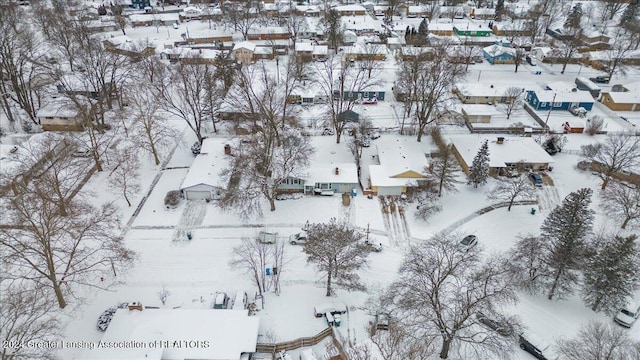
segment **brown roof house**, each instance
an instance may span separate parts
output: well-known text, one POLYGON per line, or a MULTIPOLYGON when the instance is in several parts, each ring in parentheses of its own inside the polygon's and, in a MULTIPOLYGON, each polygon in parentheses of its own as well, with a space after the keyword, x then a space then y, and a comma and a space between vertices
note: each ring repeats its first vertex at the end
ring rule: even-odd
POLYGON ((603 92, 600 101, 609 108, 615 111, 640 111, 640 82, 637 82, 622 86, 623 91, 615 92, 612 91, 608 92, 603 92))
POLYGON ((44 131, 82 131, 83 129, 81 118, 77 110, 71 101, 62 99, 58 99, 40 108, 36 115, 40 122, 44 131))

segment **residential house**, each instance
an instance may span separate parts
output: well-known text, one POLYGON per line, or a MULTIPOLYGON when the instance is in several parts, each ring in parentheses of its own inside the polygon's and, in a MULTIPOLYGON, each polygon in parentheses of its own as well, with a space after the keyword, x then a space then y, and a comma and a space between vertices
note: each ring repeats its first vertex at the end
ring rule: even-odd
POLYGON ((326 61, 328 58, 328 46, 326 45, 314 45, 312 53, 312 59, 315 61, 326 61))
POLYGON ((438 36, 452 36, 453 34, 453 24, 449 23, 441 23, 433 22, 435 23, 430 23, 428 26, 428 30, 429 34, 435 35, 438 36))
POLYGON ((469 16, 471 19, 482 19, 486 20, 491 19, 495 19, 495 9, 493 8, 474 8, 476 7, 472 8, 470 13, 469 16))
POLYGON ((198 49, 182 48, 178 48, 180 52, 177 60, 182 64, 197 65, 202 64, 207 65, 218 65, 218 56, 223 52, 219 50, 209 49, 198 49))
POLYGON ((493 34, 492 30, 486 25, 468 22, 463 24, 453 24, 453 29, 456 35, 460 36, 483 37, 487 37, 493 34))
POLYGON ((608 67, 610 67, 614 61, 618 61, 618 65, 636 66, 640 65, 640 49, 629 51, 620 56, 620 54, 614 50, 592 51, 584 54, 584 58, 583 59, 586 64, 596 69, 606 71, 608 67))
POLYGON ((246 41, 235 44, 233 49, 232 54, 236 60, 244 64, 251 64, 254 60, 254 55, 256 51, 256 46, 253 42, 246 41))
POLYGON ((640 111, 640 82, 635 82, 621 86, 622 91, 615 91, 603 92, 600 101, 609 108, 615 111, 640 111))
POLYGON ((228 139, 218 138, 207 138, 203 140, 201 150, 192 163, 186 176, 181 184, 180 188, 186 200, 196 200, 200 199, 209 200, 216 200, 221 198, 223 193, 227 188, 227 184, 224 178, 220 176, 221 172, 228 164, 231 158, 231 146, 228 139))
POLYGON ((316 5, 296 5, 295 10, 296 14, 308 17, 320 17, 321 12, 320 8, 316 5))
MULTIPOLYGON (((249 311, 212 309, 204 307, 195 309, 179 308, 147 308, 139 303, 130 303, 128 308, 118 309, 113 315, 106 330, 99 341, 105 344, 133 344, 129 346, 88 347, 78 357, 86 360, 109 359, 129 360, 140 359, 158 360, 163 359, 241 359, 243 354, 255 353, 259 334, 260 316, 249 316, 249 311)), ((208 298, 203 305, 209 305, 213 300, 208 298)))
POLYGON ((497 85, 481 83, 456 83, 452 89, 453 93, 457 95, 464 104, 483 104, 502 103, 507 101, 507 97, 505 97, 505 93, 510 86, 502 85, 497 85))
POLYGON ((510 47, 503 46, 496 44, 485 47, 482 50, 483 56, 489 63, 494 64, 511 64, 515 63, 515 49, 510 47))
POLYGON ((281 27, 272 27, 274 26, 267 27, 254 27, 250 29, 247 35, 247 40, 251 41, 254 40, 277 40, 290 39, 291 35, 287 28, 281 27))
POLYGON ((440 18, 457 19, 463 19, 465 15, 465 10, 463 6, 440 6, 438 10, 439 10, 439 14, 440 18))
POLYGON ((274 58, 274 48, 270 46, 256 46, 253 55, 253 60, 269 60, 274 58))
MULTIPOLYGON (((201 44, 220 44, 232 42, 235 40, 235 36, 226 32, 218 30, 208 31, 201 31, 203 32, 195 31, 191 31, 186 39, 186 43, 194 45, 201 44)), ((240 36, 237 37, 239 40, 240 36)))
POLYGON ((345 110, 337 115, 337 117, 338 121, 343 122, 359 122, 360 115, 354 111, 352 110, 345 110))
POLYGON ((429 47, 409 46, 405 46, 400 49, 400 53, 398 55, 399 58, 404 61, 410 61, 414 59, 417 59, 425 61, 429 61, 434 59, 435 55, 433 48, 429 47))
POLYGON ((179 22, 179 13, 160 13, 156 14, 133 14, 128 17, 133 27, 150 26, 170 26, 174 23, 179 22))
POLYGON ((424 18, 430 18, 433 8, 433 6, 410 5, 406 7, 406 17, 411 18, 417 18, 415 17, 424 18))
POLYGON ((363 16, 367 14, 367 11, 365 7, 361 5, 357 4, 351 4, 347 5, 342 5, 333 7, 333 9, 337 11, 341 16, 363 16))
POLYGON ((202 18, 203 14, 204 13, 202 9, 196 7, 190 6, 185 7, 181 13, 180 11, 180 20, 181 22, 193 20, 199 20, 202 18))
POLYGON ((313 57, 312 58, 314 48, 314 44, 309 42, 296 42, 295 47, 295 57, 297 62, 307 62, 312 61, 313 57))
POLYGON ((565 90, 555 90, 538 89, 534 90, 527 90, 526 92, 525 101, 535 110, 562 110, 566 111, 575 107, 582 107, 589 111, 592 110, 595 101, 589 92, 575 89, 569 91, 565 90))
POLYGON ((126 36, 119 36, 106 39, 103 43, 105 50, 114 53, 123 55, 133 59, 141 59, 155 54, 155 48, 148 44, 137 44, 130 38, 126 36))
POLYGON ((151 7, 151 1, 149 0, 130 0, 130 7, 136 9, 144 9, 150 7, 151 7))
POLYGON ((389 8, 389 6, 381 5, 375 5, 374 8, 374 15, 378 17, 380 17, 385 16, 385 15, 389 8))
POLYGON ((81 116, 73 103, 68 100, 59 99, 51 102, 39 109, 36 115, 44 131, 81 131, 84 129, 81 116))
POLYGON ((525 20, 513 20, 511 21, 494 22, 492 29, 495 35, 500 36, 504 36, 509 37, 513 36, 522 37, 530 37, 532 33, 532 30, 525 20))
POLYGON ((485 136, 467 135, 462 136, 456 136, 451 138, 452 145, 452 150, 464 172, 468 174, 471 165, 480 148, 484 141, 488 141, 489 159, 489 174, 494 175, 499 174, 501 168, 511 168, 537 170, 548 169, 550 165, 554 163, 553 159, 532 137, 505 137, 489 138, 485 136))
POLYGON ((393 195, 398 196, 406 193, 408 187, 416 187, 429 180, 429 175, 425 172, 429 165, 425 152, 421 147, 420 143, 413 142, 406 139, 394 139, 392 143, 384 143, 388 139, 380 138, 376 144, 376 153, 375 158, 379 164, 369 165, 369 174, 368 185, 365 191, 377 195, 393 195))
POLYGON ((319 194, 328 192, 339 193, 350 193, 359 186, 357 166, 353 163, 338 163, 324 164, 312 163, 307 170, 305 175, 298 177, 290 177, 284 180, 278 187, 279 193, 293 193, 298 192, 306 194, 319 194))
POLYGON ((376 44, 371 44, 357 43, 352 46, 347 46, 343 47, 343 55, 345 61, 361 61, 365 60, 370 61, 385 61, 387 53, 385 46, 376 44))

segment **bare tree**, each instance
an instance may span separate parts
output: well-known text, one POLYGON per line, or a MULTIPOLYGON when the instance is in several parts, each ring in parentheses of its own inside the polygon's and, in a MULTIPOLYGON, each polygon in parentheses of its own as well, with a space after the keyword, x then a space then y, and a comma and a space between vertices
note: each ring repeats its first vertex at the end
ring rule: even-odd
POLYGON ((87 32, 87 21, 80 16, 77 18, 72 18, 69 13, 67 2, 56 0, 51 2, 51 7, 47 7, 47 2, 39 1, 34 1, 34 17, 38 26, 42 32, 46 40, 56 49, 62 53, 72 72, 76 68, 75 64, 76 54, 79 48, 77 37, 80 33, 87 32))
POLYGON ((608 135, 603 143, 584 145, 581 149, 585 157, 594 163, 594 166, 603 182, 601 186, 602 191, 606 188, 611 178, 617 173, 634 168, 640 164, 640 138, 632 136, 622 135, 608 135))
POLYGON ((402 360, 406 359, 421 360, 425 360, 432 359, 432 357, 437 351, 436 345, 432 339, 425 339, 417 337, 409 329, 404 327, 400 324, 392 320, 390 321, 388 330, 382 331, 377 331, 369 338, 384 360, 402 360))
POLYGON ((635 350, 633 347, 638 345, 629 338, 626 331, 617 326, 612 324, 608 324, 598 321, 591 321, 580 329, 577 337, 573 339, 561 338, 556 341, 557 353, 565 359, 570 360, 581 360, 585 359, 598 360, 631 359, 635 350))
POLYGON ((607 213, 614 216, 609 217, 613 219, 622 220, 621 228, 626 229, 627 225, 636 223, 640 221, 640 190, 640 184, 632 184, 630 185, 615 181, 601 193, 602 207, 607 213))
POLYGON ((198 141, 202 143, 203 135, 203 127, 205 122, 213 111, 210 108, 210 99, 208 95, 208 85, 212 82, 210 79, 214 74, 214 67, 210 65, 204 64, 193 65, 189 64, 180 64, 174 71, 171 77, 162 79, 163 81, 156 89, 157 95, 161 99, 163 108, 171 114, 184 120, 197 137, 198 141))
POLYGON ((538 293, 542 286, 542 278, 550 276, 550 270, 544 261, 544 253, 539 250, 544 248, 545 243, 541 237, 533 235, 526 235, 519 238, 512 250, 510 250, 509 256, 513 261, 513 275, 519 287, 533 294, 538 293))
POLYGON ((428 218, 442 210, 442 206, 438 195, 438 191, 434 187, 438 185, 428 181, 417 188, 414 193, 414 199, 418 204, 414 215, 416 219, 426 221, 428 218))
POLYGON ((317 82, 324 96, 329 99, 325 105, 326 111, 336 135, 336 143, 340 143, 341 135, 347 124, 347 120, 344 115, 346 111, 352 111, 359 100, 360 93, 378 84, 378 80, 374 77, 370 79, 363 68, 358 68, 348 63, 341 60, 339 55, 331 55, 327 61, 316 64, 318 78, 317 82))
POLYGON ((523 89, 515 86, 507 88, 504 93, 503 96, 506 100, 500 104, 499 109, 506 114, 508 120, 512 113, 516 110, 522 105, 522 101, 523 89))
POLYGON ((434 121, 439 108, 445 105, 449 97, 452 96, 451 89, 455 82, 463 76, 464 72, 464 68, 463 64, 449 63, 447 59, 449 45, 446 42, 433 47, 433 58, 429 60, 423 61, 418 60, 410 67, 402 69, 398 77, 402 79, 403 85, 410 97, 414 109, 413 114, 416 120, 418 129, 417 141, 420 142, 427 126, 434 121))
POLYGON ((360 241, 363 236, 346 223, 337 221, 333 218, 327 223, 310 224, 307 231, 308 239, 303 249, 307 256, 307 262, 315 264, 320 272, 325 273, 327 278, 326 289, 326 296, 331 296, 335 285, 341 286, 351 290, 364 289, 364 285, 360 282, 360 278, 356 271, 367 265, 367 259, 370 249, 360 241))
POLYGON ((250 276, 252 280, 258 289, 258 293, 261 295, 268 290, 268 284, 265 272, 266 267, 271 264, 269 263, 272 253, 271 245, 258 241, 255 239, 243 238, 241 245, 234 247, 232 251, 232 257, 229 263, 232 267, 240 269, 250 276))
POLYGON ((516 200, 531 200, 536 198, 536 193, 527 176, 520 176, 514 179, 499 180, 498 184, 491 191, 487 196, 489 199, 499 201, 505 201, 509 203, 508 207, 508 211, 510 211, 513 205, 516 200))
POLYGON ((87 171, 87 162, 70 156, 69 148, 73 148, 74 144, 61 136, 54 134, 42 134, 38 139, 27 143, 16 155, 17 163, 17 172, 24 175, 21 180, 13 182, 14 192, 19 193, 36 193, 45 200, 55 205, 61 216, 67 216, 67 208, 74 195, 78 190, 87 171))
POLYGON ((276 295, 280 295, 281 291, 280 280, 282 273, 285 269, 289 262, 284 241, 278 241, 274 246, 272 250, 273 266, 273 273, 272 278, 274 286, 274 291, 276 295))
POLYGON ((49 341, 56 342, 60 340, 61 332, 61 326, 56 313, 55 304, 45 292, 43 288, 16 281, 4 280, 0 281, 2 292, 2 306, 0 306, 0 337, 3 341, 3 345, 0 351, 0 360, 20 360, 24 359, 43 360, 54 360, 58 358, 51 349, 32 345, 49 341))
POLYGON ((157 293, 159 299, 162 303, 163 306, 166 305, 166 302, 168 298, 171 294, 171 292, 167 289, 165 285, 163 285, 161 291, 160 289, 157 293))
POLYGON ((117 227, 116 210, 112 205, 106 204, 96 208, 75 198, 67 207, 67 216, 62 216, 56 206, 35 193, 22 193, 10 200, 10 209, 4 209, 7 216, 15 226, 0 229, 0 244, 5 250, 5 260, 14 270, 13 275, 19 278, 33 281, 41 287, 53 290, 60 308, 64 308, 67 304, 66 295, 75 296, 74 285, 81 285, 102 288, 106 285, 99 281, 100 277, 131 264, 135 254, 124 246, 121 236, 116 231, 117 227))
POLYGON ((239 32, 243 35, 243 39, 247 41, 247 36, 252 27, 258 24, 260 20, 258 11, 260 7, 260 2, 253 0, 248 0, 226 6, 224 11, 225 17, 224 19, 228 26, 239 32))
POLYGON ((535 43, 537 38, 544 36, 545 30, 551 26, 551 21, 561 16, 559 13, 561 9, 560 2, 553 0, 544 0, 535 4, 527 10, 526 18, 528 21, 528 26, 531 31, 530 40, 531 43, 535 43))
POLYGON ((618 72, 626 75, 626 66, 625 62, 630 52, 634 51, 635 43, 639 41, 640 35, 623 27, 616 27, 614 30, 611 42, 611 48, 603 51, 607 65, 607 74, 611 77, 618 72))
POLYGON ((153 94, 142 87, 137 87, 138 91, 132 92, 128 99, 130 106, 130 115, 133 121, 132 128, 134 136, 132 138, 133 142, 150 153, 153 157, 156 165, 160 165, 160 151, 167 148, 178 141, 179 137, 178 131, 167 123, 167 118, 159 110, 158 105, 153 94))
POLYGON ((436 182, 438 187, 438 197, 441 197, 443 190, 450 191, 456 191, 456 185, 462 182, 457 178, 460 172, 460 168, 452 149, 452 145, 446 145, 440 152, 437 157, 433 159, 433 166, 430 172, 434 178, 434 182, 436 182))
POLYGON ((328 47, 337 51, 339 47, 343 42, 343 36, 344 30, 343 25, 341 20, 341 16, 336 9, 330 8, 326 12, 322 21, 325 37, 327 39, 328 47))
POLYGON ((434 238, 412 247, 406 256, 399 270, 399 278, 389 288, 388 301, 393 307, 392 313, 409 332, 420 339, 441 339, 441 345, 439 354, 442 359, 448 358, 453 345, 466 358, 487 358, 486 351, 502 354, 509 352, 512 346, 507 340, 495 332, 476 325, 477 321, 475 313, 480 310, 493 310, 516 301, 517 297, 510 279, 510 268, 505 260, 492 256, 485 263, 481 263, 476 251, 460 251, 458 240, 446 235, 439 235, 434 238))
POLYGON ((0 14, 0 57, 0 67, 2 74, 0 81, 0 106, 13 124, 18 114, 13 113, 11 104, 15 103, 19 106, 34 124, 39 124, 36 113, 42 99, 45 86, 50 85, 50 81, 45 75, 47 70, 44 60, 44 45, 31 26, 26 22, 22 21, 26 15, 18 4, 3 6, 3 10, 0 14))
POLYGON ((364 51, 362 60, 359 62, 362 69, 367 70, 367 77, 371 78, 373 73, 374 77, 379 74, 384 64, 384 61, 380 59, 381 55, 385 53, 385 48, 378 44, 368 43, 363 45, 363 49, 364 51))
POLYGON ((111 171, 109 175, 109 186, 114 190, 120 193, 126 201, 128 206, 131 207, 132 203, 130 198, 140 191, 139 174, 139 166, 138 153, 131 147, 121 149, 118 153, 115 166, 111 171))
POLYGON ((599 2, 600 8, 601 13, 604 21, 613 20, 616 15, 625 7, 626 2, 618 0, 603 0, 599 2))
POLYGON ((558 50, 559 54, 560 62, 562 66, 561 74, 564 74, 567 66, 572 60, 577 53, 579 48, 583 42, 582 38, 583 30, 580 28, 568 28, 566 36, 564 40, 560 44, 558 50))

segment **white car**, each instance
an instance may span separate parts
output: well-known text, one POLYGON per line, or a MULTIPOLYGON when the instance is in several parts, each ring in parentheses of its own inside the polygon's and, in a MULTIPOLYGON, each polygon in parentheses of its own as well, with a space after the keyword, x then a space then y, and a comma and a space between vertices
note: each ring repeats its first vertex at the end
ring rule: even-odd
POLYGON ((382 244, 378 242, 377 242, 373 239, 368 239, 370 240, 365 240, 365 242, 364 243, 370 247, 371 251, 376 252, 381 252, 382 250, 382 244))
POLYGON ((460 244, 463 250, 467 251, 476 245, 477 245, 477 236, 475 235, 468 235, 460 241, 460 244))
POLYGON ((290 235, 289 239, 291 245, 295 245, 304 244, 307 240, 307 235, 306 231, 301 231, 301 232, 294 234, 290 235))
POLYGON ((614 319, 615 322, 625 327, 630 328, 638 318, 640 315, 640 305, 633 303, 629 303, 619 311, 616 315, 614 319))

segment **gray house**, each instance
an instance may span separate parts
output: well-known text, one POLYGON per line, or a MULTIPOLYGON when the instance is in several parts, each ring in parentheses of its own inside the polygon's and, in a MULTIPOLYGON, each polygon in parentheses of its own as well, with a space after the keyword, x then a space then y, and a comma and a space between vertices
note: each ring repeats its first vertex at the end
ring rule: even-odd
POLYGON ((355 164, 351 163, 339 163, 335 164, 320 164, 310 167, 304 177, 296 178, 288 178, 279 186, 279 190, 284 193, 293 193, 295 192, 309 194, 320 194, 324 192, 342 193, 351 191, 359 186, 357 168, 355 164))

